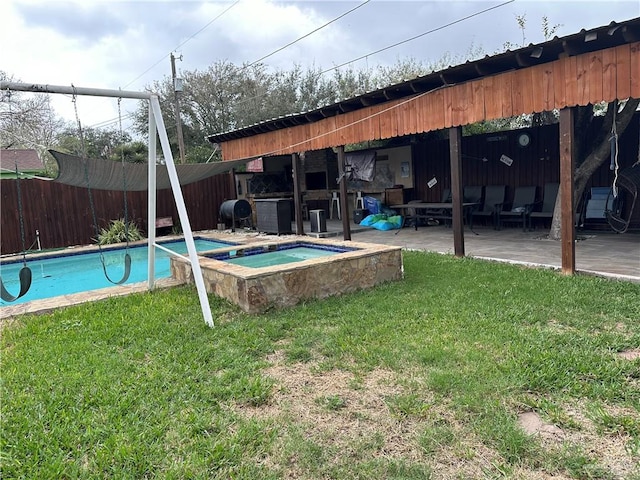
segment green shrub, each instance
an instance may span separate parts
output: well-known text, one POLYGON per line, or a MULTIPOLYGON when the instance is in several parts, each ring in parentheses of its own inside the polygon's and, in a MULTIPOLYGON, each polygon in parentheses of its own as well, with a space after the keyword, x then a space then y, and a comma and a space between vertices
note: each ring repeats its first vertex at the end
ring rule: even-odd
POLYGON ((97 240, 98 245, 104 245, 116 243, 120 243, 130 241, 135 241, 144 239, 144 237, 135 223, 131 222, 126 223, 124 219, 119 219, 110 221, 109 228, 102 228, 97 240))

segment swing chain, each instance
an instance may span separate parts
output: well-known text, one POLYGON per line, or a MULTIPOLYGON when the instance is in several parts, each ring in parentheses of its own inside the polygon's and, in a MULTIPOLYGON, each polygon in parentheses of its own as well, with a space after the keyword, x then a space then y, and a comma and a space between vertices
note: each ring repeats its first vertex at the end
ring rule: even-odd
POLYGON ((121 161, 123 181, 124 217, 124 222, 125 236, 127 249, 129 245, 129 228, 128 211, 126 175, 125 161, 124 146, 124 136, 122 124, 121 102, 122 98, 120 97, 117 102, 120 140, 121 161))
MULTIPOLYGON (((87 162, 88 163, 85 140, 81 123, 78 111, 76 89, 72 83, 72 86, 74 93, 72 96, 72 100, 80 141, 80 152, 84 168, 85 181, 88 193, 90 209, 92 216, 94 233, 97 239, 99 235, 99 230, 96 211, 95 208, 92 191, 90 185, 87 162)), ((99 243, 98 244, 100 251, 101 251, 99 243)))
MULTIPOLYGON (((21 195, 20 177, 17 160, 15 161, 16 183, 17 196, 19 220, 21 238, 23 262, 26 267, 26 239, 24 226, 23 209, 21 195)), ((8 104, 8 108, 9 118, 11 119, 11 123, 12 131, 14 128, 13 122, 14 116, 13 118, 11 95, 11 90, 7 90, 8 104)))
MULTIPOLYGON (((97 243, 104 274, 108 281, 116 285, 123 284, 129 278, 131 269, 131 258, 128 249, 129 244, 128 231, 126 234, 127 248, 124 259, 125 264, 123 277, 118 281, 112 280, 108 273, 104 253, 98 240, 99 234, 99 229, 93 196, 89 181, 88 166, 88 160, 86 150, 86 146, 77 107, 77 97, 75 87, 71 85, 74 90, 73 99, 74 109, 81 142, 82 158, 84 165, 84 170, 89 199, 90 207, 92 214, 97 243)), ((126 214, 126 190, 125 192, 125 216, 126 214)), ((125 217, 125 223, 128 221, 125 217)))

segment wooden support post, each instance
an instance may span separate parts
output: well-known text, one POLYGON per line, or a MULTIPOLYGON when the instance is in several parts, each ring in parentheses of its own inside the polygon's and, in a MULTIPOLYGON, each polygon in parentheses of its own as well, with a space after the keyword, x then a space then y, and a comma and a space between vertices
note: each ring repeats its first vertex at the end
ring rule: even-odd
POLYGON ((299 168, 299 154, 293 153, 291 157, 292 165, 293 184, 294 194, 294 207, 296 223, 296 235, 304 235, 304 228, 302 214, 302 210, 300 189, 299 168))
POLYGON ((351 240, 350 224, 349 217, 350 217, 347 187, 347 181, 345 175, 345 157, 344 146, 338 146, 338 167, 340 179, 340 198, 343 232, 343 237, 346 242, 351 240))
POLYGON ((235 169, 231 169, 229 172, 229 177, 230 195, 230 199, 236 199, 237 197, 237 187, 235 173, 235 169))
POLYGON ((561 237, 562 273, 568 275, 573 275, 575 272, 575 231, 573 187, 574 183, 574 153, 573 148, 574 126, 574 111, 571 107, 560 109, 560 189, 559 189, 561 205, 561 237))
POLYGON ((464 238, 463 205, 463 193, 461 169, 462 169, 461 152, 461 127, 454 127, 449 129, 450 162, 451 178, 451 190, 453 207, 452 210, 452 224, 454 240, 454 254, 458 257, 465 257, 464 238))

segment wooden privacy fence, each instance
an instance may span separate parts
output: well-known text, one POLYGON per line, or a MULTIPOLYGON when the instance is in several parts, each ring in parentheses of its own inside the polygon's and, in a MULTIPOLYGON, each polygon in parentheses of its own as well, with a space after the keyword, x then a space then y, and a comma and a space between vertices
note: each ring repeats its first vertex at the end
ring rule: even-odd
MULTIPOLYGON (((95 235, 94 223, 87 189, 43 180, 20 180, 21 215, 18 206, 18 181, 13 178, 0 181, 0 221, 0 254, 8 254, 23 251, 20 229, 21 219, 24 227, 26 248, 35 249, 36 229, 39 233, 41 249, 46 249, 91 244, 95 235)), ((228 174, 221 174, 181 187, 191 226, 194 231, 216 228, 220 206, 224 200, 231 198, 231 184, 228 174)), ((123 192, 117 191, 91 190, 99 228, 106 227, 111 220, 124 218, 124 205, 123 192)), ((146 233, 148 200, 147 191, 127 192, 127 217, 146 233)), ((172 191, 167 189, 157 192, 156 217, 172 217, 174 225, 179 225, 179 219, 172 191)))

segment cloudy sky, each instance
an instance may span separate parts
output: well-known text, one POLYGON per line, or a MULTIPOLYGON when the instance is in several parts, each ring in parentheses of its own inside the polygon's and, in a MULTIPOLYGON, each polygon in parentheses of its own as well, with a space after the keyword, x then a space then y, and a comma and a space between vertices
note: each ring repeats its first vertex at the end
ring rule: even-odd
MULTIPOLYGON (((201 1, 197 0, 87 0, 69 1, 47 0, 4 0, 0 33, 0 68, 16 81, 54 85, 131 90, 143 90, 154 81, 171 75, 170 53, 183 57, 176 65, 178 70, 203 70, 218 60, 228 60, 237 64, 259 60, 275 69, 289 69, 294 63, 327 69, 359 59, 351 64, 356 69, 394 63, 399 59, 411 57, 426 63, 436 62, 446 56, 465 59, 472 46, 485 54, 498 53, 508 42, 515 47, 523 44, 523 34, 515 18, 526 17, 525 44, 544 42, 540 20, 546 15, 551 26, 559 25, 555 35, 562 36, 640 16, 640 0, 554 0, 430 0, 289 1, 255 0, 201 1), (277 50, 317 29, 319 30, 287 48, 277 50), (414 40, 392 48, 384 48, 417 36, 414 40)), ((77 102, 83 125, 96 125, 113 119, 117 108, 115 99, 81 98, 77 102)), ((74 118, 71 98, 53 94, 52 99, 56 112, 70 120, 74 118)), ((125 111, 135 106, 122 106, 125 111)))

